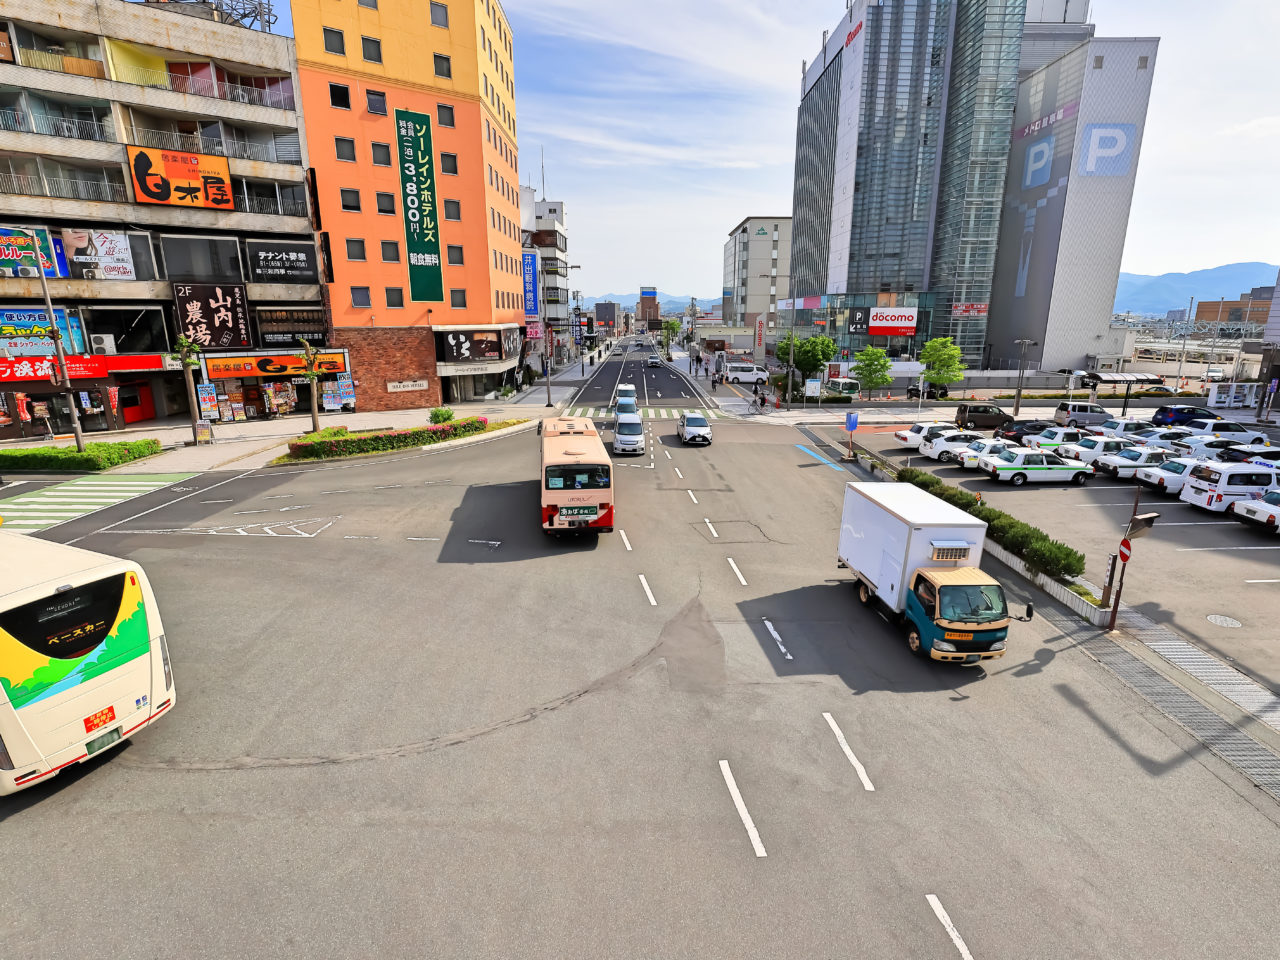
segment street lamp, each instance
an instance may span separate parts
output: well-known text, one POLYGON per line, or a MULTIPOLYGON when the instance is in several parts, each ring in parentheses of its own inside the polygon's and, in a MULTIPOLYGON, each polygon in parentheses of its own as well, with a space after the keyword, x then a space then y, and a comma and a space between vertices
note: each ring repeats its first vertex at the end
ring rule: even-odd
POLYGON ((1021 348, 1020 354, 1019 371, 1014 403, 1013 416, 1017 416, 1020 410, 1025 369, 1027 347, 1038 345, 1038 342, 1032 339, 1018 339, 1013 342, 1021 348))

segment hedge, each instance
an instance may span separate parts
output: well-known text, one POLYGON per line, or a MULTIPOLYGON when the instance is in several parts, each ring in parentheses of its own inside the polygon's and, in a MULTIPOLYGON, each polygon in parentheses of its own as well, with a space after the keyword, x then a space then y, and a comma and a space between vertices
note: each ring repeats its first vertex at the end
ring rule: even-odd
POLYGON ((351 434, 344 428, 328 428, 319 434, 311 434, 289 443, 290 455, 297 459, 320 459, 396 450, 432 444, 484 432, 489 424, 486 417, 471 417, 440 424, 409 429, 351 434))
POLYGON ((0 470, 91 472, 141 459, 161 452, 161 442, 155 438, 142 440, 86 443, 84 453, 77 451, 74 446, 23 448, 0 450, 0 470))
POLYGON ((998 544, 1024 560, 1036 570, 1055 578, 1080 576, 1084 572, 1085 560, 1084 555, 1065 544, 1051 538, 1041 530, 995 508, 982 503, 972 494, 946 483, 931 473, 914 468, 904 467, 897 471, 897 481, 910 483, 986 522, 988 526, 987 535, 998 544))

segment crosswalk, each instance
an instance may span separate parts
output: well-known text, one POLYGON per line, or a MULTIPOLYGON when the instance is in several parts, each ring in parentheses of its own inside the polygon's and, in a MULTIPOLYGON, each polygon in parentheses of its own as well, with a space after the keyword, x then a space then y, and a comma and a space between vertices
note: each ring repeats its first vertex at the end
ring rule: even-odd
MULTIPOLYGON (((639 410, 641 417, 647 420, 674 420, 679 418, 683 413, 698 414, 715 419, 723 418, 720 411, 711 409, 646 407, 639 410)), ((578 417, 585 417, 594 419, 609 418, 613 417, 613 407, 575 407, 567 415, 578 417)))
POLYGON ((195 474, 128 474, 130 475, 85 477, 21 493, 0 501, 0 529, 10 532, 34 533, 163 488, 190 478, 195 474))

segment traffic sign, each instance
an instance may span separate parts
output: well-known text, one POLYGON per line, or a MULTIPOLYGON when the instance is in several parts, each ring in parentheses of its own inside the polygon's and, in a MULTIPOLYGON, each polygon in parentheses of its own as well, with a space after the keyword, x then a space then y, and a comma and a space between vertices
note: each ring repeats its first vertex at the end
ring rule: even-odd
POLYGON ((851 433, 856 431, 858 426, 858 418, 859 416, 857 412, 847 412, 845 427, 846 431, 851 433))
POLYGON ((1131 556, 1132 546, 1130 540, 1126 538, 1121 541, 1119 548, 1119 558, 1122 563, 1127 563, 1131 556))

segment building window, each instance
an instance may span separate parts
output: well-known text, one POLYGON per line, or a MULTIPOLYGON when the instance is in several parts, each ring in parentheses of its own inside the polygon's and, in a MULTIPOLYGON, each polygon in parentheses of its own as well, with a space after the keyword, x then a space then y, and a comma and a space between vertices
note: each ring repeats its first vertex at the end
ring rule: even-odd
POLYGON ((327 53, 339 55, 345 55, 345 45, 343 32, 337 29, 326 27, 322 27, 324 48, 327 53))
POLYGON ((388 308, 404 308, 404 299, 403 288, 397 287, 387 287, 385 290, 386 304, 388 308))
POLYGON ((369 62, 378 63, 382 62, 381 44, 379 39, 362 36, 362 52, 364 60, 369 62))
POLYGON ((351 105, 349 88, 345 85, 330 83, 329 88, 331 106, 336 108, 345 109, 350 109, 351 105))
POLYGON ((381 214, 393 214, 396 212, 395 207, 395 199, 394 194, 390 193, 378 192, 376 195, 377 212, 381 214))
POLYGON ((360 193, 358 189, 344 188, 340 190, 341 204, 342 209, 348 211, 360 211, 361 207, 360 193))
POLYGON ((356 162, 355 140, 344 137, 335 137, 335 150, 337 159, 343 161, 356 162))
POLYGON ((457 155, 450 153, 442 153, 440 156, 440 168, 442 174, 447 174, 458 175, 458 170, 457 155))
POLYGON ((381 254, 383 262, 400 262, 400 253, 397 241, 391 241, 383 240, 381 243, 381 254))
POLYGON ((349 238, 345 240, 346 246, 346 253, 348 261, 366 261, 366 254, 365 241, 362 239, 355 239, 349 238))
POLYGON ((1104 62, 1104 57, 1100 55, 1093 58, 1093 69, 1102 69, 1104 62))
POLYGON ((453 76, 453 61, 451 60, 442 53, 435 54, 436 66, 436 76, 451 79, 453 76))
POLYGON ((367 109, 370 114, 387 115, 386 95, 382 92, 369 90, 366 91, 367 109))
POLYGON ((1138 57, 1138 69, 1143 70, 1148 69, 1149 61, 1149 56, 1143 55, 1138 57))
POLYGON ((437 122, 438 126, 452 128, 455 126, 454 117, 454 107, 444 104, 438 104, 437 109, 437 122))
POLYGON ((376 142, 371 143, 372 151, 372 161, 374 165, 383 166, 391 166, 391 153, 389 144, 376 142))
POLYGON ((464 265, 464 260, 463 247, 460 245, 447 245, 447 263, 450 265, 464 265))
POLYGON ((354 286, 350 288, 352 306, 359 308, 367 308, 371 307, 371 301, 370 288, 366 286, 358 287, 354 286))
POLYGON ((449 23, 448 8, 446 4, 433 0, 430 4, 430 22, 435 26, 445 28, 449 28, 449 23))
POLYGON ((358 0, 358 5, 364 7, 377 10, 378 6, 377 0, 358 0))
POLYGON ((444 219, 452 221, 460 221, 461 217, 460 201, 446 199, 443 201, 444 219))
POLYGON ((467 304, 466 299, 466 293, 465 289, 450 289, 450 302, 452 308, 466 308, 467 304))

